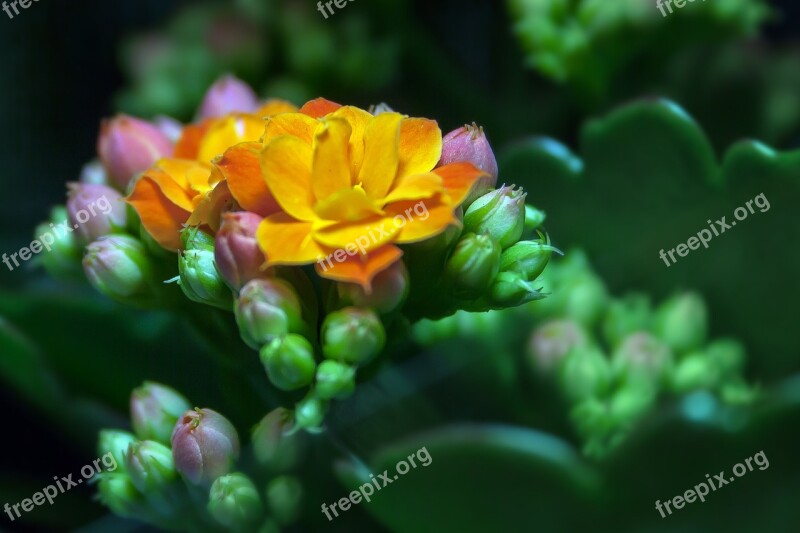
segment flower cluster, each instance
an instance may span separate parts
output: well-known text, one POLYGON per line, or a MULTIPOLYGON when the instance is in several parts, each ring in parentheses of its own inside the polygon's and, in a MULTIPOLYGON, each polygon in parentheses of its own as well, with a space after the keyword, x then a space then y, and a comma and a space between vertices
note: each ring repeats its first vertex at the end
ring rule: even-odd
POLYGON ((534 283, 543 270, 553 249, 539 231, 545 215, 525 203, 526 193, 512 185, 496 188, 498 167, 487 137, 478 125, 464 126, 444 136, 434 120, 404 116, 383 104, 369 111, 316 98, 299 108, 280 99, 260 102, 248 86, 229 76, 216 83, 205 97, 196 122, 185 126, 164 118, 151 123, 122 115, 103 124, 98 145, 99 164, 89 166, 81 183, 73 184, 67 207, 71 214, 102 193, 116 206, 107 216, 94 218, 78 238, 57 248, 66 265, 73 256, 82 256, 86 278, 102 293, 124 303, 175 308, 185 304, 176 285, 188 300, 233 312, 243 342, 258 351, 270 383, 284 392, 307 391, 293 412, 298 428, 319 430, 331 400, 344 398, 354 391, 357 369, 377 362, 387 346, 387 331, 420 318, 446 316, 462 308, 477 311, 516 306, 542 297, 534 283))

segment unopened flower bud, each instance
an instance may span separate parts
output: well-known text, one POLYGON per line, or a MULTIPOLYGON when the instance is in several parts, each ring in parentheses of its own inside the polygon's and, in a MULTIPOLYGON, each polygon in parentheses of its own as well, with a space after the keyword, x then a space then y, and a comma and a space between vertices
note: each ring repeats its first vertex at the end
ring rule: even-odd
POLYGON ((495 278, 490 289, 488 300, 495 307, 500 308, 515 307, 526 303, 544 298, 545 294, 541 293, 537 287, 532 281, 528 281, 524 275, 516 272, 500 272, 495 278))
POLYGON ((476 199, 496 186, 498 175, 498 166, 495 156, 482 128, 473 123, 457 129, 445 135, 443 139, 442 156, 440 163, 441 166, 457 162, 468 162, 484 172, 488 175, 478 181, 464 204, 468 206, 476 199))
POLYGON ((163 488, 177 477, 172 454, 169 448, 157 442, 145 440, 131 443, 125 457, 125 466, 135 487, 142 493, 156 491, 163 488))
POLYGON ((493 238, 488 235, 477 235, 473 233, 467 233, 460 239, 446 265, 444 274, 460 296, 467 297, 474 297, 479 296, 487 290, 499 272, 501 252, 500 248, 493 238))
POLYGON ((539 373, 548 374, 553 372, 572 349, 578 347, 582 348, 588 346, 588 338, 586 333, 580 325, 570 320, 555 320, 541 325, 533 332, 529 344, 529 352, 533 366, 539 373))
POLYGON ((383 350, 386 340, 385 330, 380 320, 372 310, 349 307, 332 313, 325 318, 322 328, 321 337, 323 353, 326 358, 356 365, 363 365, 371 361, 383 350))
POLYGON ((629 294, 622 298, 611 302, 603 320, 602 329, 606 340, 613 348, 632 333, 639 331, 646 331, 650 330, 651 314, 651 306, 649 296, 642 294, 629 294))
POLYGON ((285 391, 295 390, 307 386, 313 381, 316 364, 313 347, 303 336, 295 334, 289 334, 284 336, 276 338, 271 342, 263 347, 260 352, 261 361, 265 368, 271 382, 278 388, 285 391))
POLYGON ((259 106, 258 97, 249 85, 232 75, 227 75, 216 81, 208 90, 200 107, 199 114, 201 119, 220 117, 233 113, 249 113, 255 111, 259 106))
POLYGON ((563 255, 558 249, 545 242, 537 241, 522 241, 513 245, 504 251, 501 256, 500 267, 500 272, 515 272, 523 275, 526 280, 532 281, 539 277, 547 265, 554 251, 555 252, 563 255))
POLYGON ((270 513, 276 520, 282 524, 287 526, 297 521, 300 517, 302 510, 302 506, 303 490, 301 482, 294 476, 280 476, 271 480, 266 489, 266 498, 270 513))
POLYGON ((299 439, 300 435, 292 432, 294 425, 293 412, 280 406, 267 414, 256 426, 253 430, 251 439, 253 446, 253 451, 257 461, 274 472, 284 471, 293 467, 298 462, 301 443, 299 439))
POLYGON ((654 321, 653 331, 660 338, 672 349, 675 354, 683 354, 701 347, 706 338, 708 325, 707 311, 704 301, 700 295, 693 293, 685 293, 673 297, 665 302, 658 308, 654 321))
POLYGON ((404 303, 409 291, 409 276, 404 263, 400 260, 395 262, 388 268, 377 274, 372 280, 372 292, 368 294, 359 284, 347 283, 337 283, 337 290, 340 298, 349 305, 353 305, 357 307, 370 307, 382 314, 388 314, 400 307, 404 303))
POLYGON ((130 444, 137 440, 135 436, 127 431, 117 430, 102 430, 99 435, 98 444, 98 454, 102 457, 110 453, 118 467, 122 467, 121 471, 125 469, 125 456, 130 444))
POLYGON ((464 227, 468 231, 480 234, 486 233, 491 236, 504 250, 519 240, 524 230, 525 222, 525 200, 526 194, 520 189, 516 189, 512 186, 504 186, 487 193, 475 200, 466 211, 464 215, 464 227))
POLYGON ((130 476, 127 472, 114 472, 112 473, 104 473, 99 477, 98 486, 98 492, 100 501, 116 515, 125 518, 141 517, 140 513, 144 504, 144 498, 134 484, 130 476))
POLYGON ((173 145, 169 138, 155 126, 145 121, 124 115, 120 115, 112 119, 103 122, 97 146, 99 157, 108 173, 111 181, 121 191, 126 191, 129 183, 133 177, 146 170, 161 158, 169 156, 172 152, 173 145))
POLYGON ((91 285, 102 294, 117 301, 137 303, 144 303, 152 300, 155 295, 151 280, 153 267, 144 247, 141 242, 130 236, 121 234, 102 237, 88 246, 83 261, 84 272, 91 285))
POLYGON ((709 344, 705 349, 706 355, 723 378, 734 378, 741 375, 744 370, 746 355, 745 348, 739 341, 732 339, 719 339, 709 344))
POLYGON ((256 214, 248 212, 232 212, 224 214, 222 224, 216 236, 215 243, 215 259, 218 270, 231 289, 238 290, 245 284, 251 280, 262 277, 261 267, 266 260, 255 237, 257 229, 263 218, 256 214))
POLYGON ((673 391, 679 394, 684 394, 691 391, 703 389, 708 390, 712 389, 720 382, 720 373, 711 360, 707 357, 705 353, 697 351, 687 354, 676 364, 670 378, 670 383, 673 391))
POLYGON ((262 515, 263 509, 258 491, 252 481, 242 473, 232 473, 218 478, 213 482, 209 494, 209 499, 207 507, 209 514, 221 525, 230 531, 244 531, 252 528, 254 524, 262 515))
POLYGON ((108 185, 108 177, 107 173, 99 160, 94 160, 84 165, 81 170, 79 181, 84 184, 97 185, 108 185))
POLYGON ((157 383, 147 382, 142 386, 134 390, 131 395, 130 401, 131 423, 138 438, 153 440, 165 444, 169 444, 176 423, 182 414, 191 408, 190 404, 180 393, 169 387, 157 383))
POLYGON ((353 394, 355 388, 355 378, 356 370, 354 367, 332 360, 326 360, 321 363, 317 369, 315 387, 316 395, 323 399, 342 399, 353 394))
POLYGON ((580 401, 592 396, 599 397, 606 393, 611 382, 611 368, 608 360, 602 352, 592 347, 575 347, 566 355, 559 368, 559 384, 566 397, 573 401, 580 401))
POLYGON ((329 406, 327 401, 321 399, 312 392, 295 405, 295 429, 304 429, 312 433, 321 431, 321 427, 329 406))
POLYGON ((213 238, 197 228, 188 228, 182 231, 182 238, 184 249, 179 256, 179 284, 186 297, 193 301, 210 305, 229 310, 232 306, 232 294, 216 268, 214 257, 213 238))
POLYGON ((658 384, 666 374, 672 364, 673 358, 670 348, 648 332, 636 332, 625 338, 614 352, 612 358, 612 367, 615 374, 623 381, 633 381, 641 379, 654 384, 658 384))
POLYGON ((252 348, 259 349, 276 338, 292 333, 304 333, 307 328, 302 318, 302 307, 297 293, 289 283, 281 279, 275 278, 253 279, 242 288, 236 302, 235 310, 236 318, 242 339, 252 348))
POLYGON ((525 214, 524 235, 533 235, 540 227, 544 222, 546 218, 546 214, 542 211, 526 203, 525 208, 525 214))
POLYGON ((85 244, 112 233, 124 231, 127 221, 127 209, 120 193, 113 189, 104 185, 96 185, 80 183, 70 183, 68 187, 67 209, 69 217, 69 224, 81 242, 85 244))
POLYGON ((239 455, 240 447, 238 434, 233 426, 225 417, 213 410, 205 408, 187 411, 176 425, 171 438, 173 456, 176 468, 187 480, 197 485, 209 485, 217 478, 228 473, 239 455))
POLYGON ((68 213, 64 205, 52 208, 49 222, 45 222, 36 227, 34 237, 40 242, 47 252, 40 255, 45 268, 50 275, 58 279, 73 279, 82 276, 81 260, 83 253, 82 245, 78 241, 75 234, 63 230, 60 226, 67 221, 68 213))

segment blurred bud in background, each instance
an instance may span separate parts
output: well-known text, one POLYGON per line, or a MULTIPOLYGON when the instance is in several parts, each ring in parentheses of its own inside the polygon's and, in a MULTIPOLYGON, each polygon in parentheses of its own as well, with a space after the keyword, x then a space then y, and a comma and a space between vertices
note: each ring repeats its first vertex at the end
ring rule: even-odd
POLYGON ((131 423, 136 434, 139 438, 152 440, 165 444, 169 444, 176 423, 182 414, 191 408, 189 402, 179 393, 170 387, 156 383, 147 382, 132 392, 130 400, 131 423))
POLYGON ((349 283, 337 283, 336 287, 340 300, 346 305, 352 305, 358 307, 370 307, 382 314, 388 314, 402 306, 408 296, 409 288, 409 276, 404 262, 400 260, 394 263, 388 268, 380 272, 372 280, 372 291, 368 294, 359 284, 349 283))
POLYGON ((523 236, 527 238, 532 238, 542 225, 546 218, 546 214, 542 211, 526 203, 525 208, 525 220, 523 236))
POLYGON ((653 327, 654 333, 660 338, 677 354, 682 354, 700 348, 705 341, 708 327, 707 323, 708 319, 705 303, 700 295, 693 293, 687 293, 674 296, 660 305, 656 312, 653 327))
POLYGON ((499 272, 500 265, 501 249, 492 237, 488 235, 477 235, 473 233, 466 233, 458 242, 445 267, 445 278, 455 289, 458 295, 466 298, 479 296, 486 292, 499 272))
POLYGON ((126 191, 131 179, 151 166, 160 159, 171 155, 173 148, 172 142, 158 127, 145 121, 125 115, 119 115, 115 118, 103 121, 97 145, 97 152, 101 161, 107 172, 111 183, 121 191, 126 191))
POLYGON ((498 189, 491 191, 476 199, 464 213, 464 224, 466 231, 478 234, 488 234, 504 249, 517 242, 522 235, 525 225, 525 201, 526 193, 521 189, 516 189, 512 186, 504 186, 498 189))
POLYGON ((241 473, 233 473, 216 478, 209 491, 209 499, 207 507, 209 514, 221 525, 230 531, 248 531, 261 516, 263 508, 257 489, 251 480, 245 475, 241 473))
POLYGON ((342 399, 352 395, 355 390, 355 380, 356 368, 339 362, 331 360, 326 360, 319 364, 316 372, 315 391, 316 395, 323 399, 342 399))
POLYGON ((349 307, 332 313, 325 318, 321 332, 321 339, 324 356, 329 359, 357 365, 363 365, 371 361, 382 351, 386 341, 386 335, 383 325, 377 316, 372 310, 349 307))
POLYGON ((152 279, 153 271, 151 262, 142 243, 129 235, 110 235, 99 239, 88 246, 83 261, 84 272, 91 285, 102 294, 112 299, 126 303, 146 305, 155 302, 157 296, 154 286, 157 280, 152 279))
POLYGON ((42 223, 35 228, 35 238, 41 241, 47 252, 40 255, 42 263, 48 273, 55 278, 64 280, 82 278, 81 260, 83 255, 83 248, 76 235, 60 228, 56 231, 56 227, 68 222, 68 213, 65 206, 57 206, 51 209, 49 221, 42 223))
POLYGON ((302 511, 303 488, 301 483, 296 477, 290 476, 279 476, 268 483, 266 490, 266 500, 271 516, 282 525, 287 526, 295 522, 300 518, 302 511))
POLYGON ((298 462, 302 448, 302 442, 303 434, 291 432, 294 426, 293 412, 280 406, 267 414, 254 428, 251 437, 255 457, 257 461, 271 472, 284 472, 294 467, 298 462))
POLYGON ((216 265, 220 273, 231 289, 237 291, 246 283, 263 275, 261 267, 266 260, 255 237, 259 225, 263 219, 261 216, 248 212, 233 212, 224 214, 222 225, 216 235, 214 248, 216 265))
POLYGON ((236 319, 242 339, 252 348, 259 349, 276 338, 292 333, 304 333, 307 328, 303 321, 301 304, 298 296, 292 285, 282 279, 274 278, 255 279, 247 283, 241 290, 236 302, 235 311, 236 319))
POLYGON ((579 401, 591 397, 602 397, 608 390, 611 384, 612 373, 610 364, 606 357, 599 349, 589 346, 572 348, 563 359, 558 372, 559 384, 561 389, 567 398, 573 401, 579 401))
POLYGON ((478 181, 463 204, 467 207, 480 197, 495 187, 498 176, 498 166, 494 153, 482 128, 473 123, 472 125, 466 125, 451 132, 444 136, 440 166, 458 162, 469 162, 488 175, 478 181))
POLYGON ((312 433, 321 431, 321 426, 323 422, 329 406, 327 401, 323 400, 317 396, 312 392, 295 405, 295 427, 297 430, 304 429, 312 433))
POLYGON ((93 160, 82 167, 79 179, 80 183, 92 185, 108 185, 108 176, 106 171, 102 164, 99 160, 93 160))
POLYGON ((145 440, 131 443, 125 456, 125 467, 135 487, 142 493, 157 492, 164 488, 177 477, 172 454, 169 448, 157 442, 145 440))
POLYGON ((302 336, 295 334, 289 334, 274 339, 260 350, 261 359, 270 380, 277 388, 286 391, 296 390, 310 384, 313 380, 316 367, 313 346, 302 336))
POLYGON ((721 374, 719 370, 703 351, 695 351, 682 356, 676 365, 670 377, 670 383, 673 391, 678 394, 685 394, 692 391, 699 390, 711 390, 716 388, 720 383, 721 374))
POLYGON ((228 473, 239 456, 240 447, 238 434, 233 426, 224 416, 210 409, 204 408, 187 411, 178 421, 171 438, 172 452, 176 468, 187 480, 196 485, 209 485, 217 478, 228 473))
POLYGON ((219 117, 234 113, 250 113, 255 111, 259 105, 258 97, 251 87, 234 76, 226 75, 214 83, 207 92, 199 109, 199 119, 203 119, 219 117))
POLYGON ((84 245, 103 236, 116 232, 124 231, 127 223, 127 208, 119 192, 104 185, 96 185, 81 183, 69 183, 68 188, 67 207, 69 224, 84 245))
POLYGON ((100 475, 98 483, 98 492, 99 500, 106 506, 116 515, 125 518, 142 518, 144 499, 135 486, 130 476, 127 472, 107 472, 100 475))
POLYGON ((615 347, 631 334, 638 331, 648 331, 651 325, 652 315, 650 298, 646 295, 633 293, 611 301, 602 324, 603 335, 610 346, 615 347))
POLYGON ((179 284, 186 297, 195 302, 207 304, 227 310, 232 309, 232 294, 216 267, 214 257, 214 238, 197 228, 187 228, 180 232, 184 249, 180 252, 178 261, 179 271, 179 284))
POLYGON ((588 345, 588 338, 586 333, 580 325, 570 320, 554 320, 539 326, 533 333, 530 339, 528 347, 529 357, 534 369, 541 374, 548 375, 553 373, 570 350, 577 347, 583 348, 588 345))
POLYGON ((641 379, 653 384, 659 384, 665 377, 673 362, 673 356, 668 346, 649 333, 640 331, 626 337, 612 355, 612 366, 615 375, 622 383, 641 379))

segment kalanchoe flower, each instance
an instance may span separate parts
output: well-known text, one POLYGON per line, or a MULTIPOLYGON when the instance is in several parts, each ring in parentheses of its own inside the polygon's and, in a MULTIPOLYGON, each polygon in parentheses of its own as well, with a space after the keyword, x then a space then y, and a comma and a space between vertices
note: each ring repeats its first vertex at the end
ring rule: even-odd
POLYGON ((302 336, 294 334, 290 334, 276 338, 270 343, 262 348, 260 354, 261 359, 270 380, 277 388, 286 391, 295 390, 309 385, 313 380, 316 367, 312 345, 302 336))
POLYGON ((98 456, 105 456, 109 452, 118 466, 125 470, 125 458, 130 445, 137 441, 136 437, 132 434, 126 431, 118 430, 102 430, 99 435, 98 444, 98 456))
POLYGON ((220 79, 212 85, 206 94, 199 110, 200 119, 220 117, 233 113, 252 113, 259 107, 258 97, 251 87, 234 76, 229 75, 220 79))
POLYGON ((142 304, 153 301, 155 294, 153 286, 151 262, 141 242, 127 235, 110 235, 99 239, 88 246, 83 261, 84 271, 90 284, 101 293, 115 300, 137 304, 142 304))
POLYGON ((152 440, 169 445, 171 436, 178 418, 192 406, 180 393, 169 387, 157 383, 147 382, 142 386, 134 390, 131 395, 130 401, 131 423, 138 438, 152 440))
POLYGON ((125 518, 142 518, 141 513, 143 509, 144 502, 144 498, 134 484, 130 476, 127 472, 101 473, 98 484, 98 492, 100 500, 107 507, 116 515, 125 518))
POLYGON ((476 199, 465 212, 464 217, 465 230, 479 234, 486 233, 494 238, 500 246, 504 249, 517 242, 522 235, 525 225, 525 193, 520 189, 516 189, 512 186, 504 186, 498 189, 491 191, 476 199))
POLYGON ((216 268, 214 257, 213 238, 197 228, 187 228, 182 233, 182 238, 184 249, 180 254, 178 262, 179 270, 179 285, 186 296, 193 301, 210 305, 229 310, 232 306, 232 294, 216 268))
POLYGON ((317 367, 315 386, 315 392, 317 396, 323 399, 342 399, 352 395, 355 389, 355 378, 356 370, 354 367, 332 360, 325 360, 317 367))
POLYGON ((197 485, 209 485, 217 478, 228 473, 234 462, 238 459, 240 447, 238 434, 232 424, 220 414, 210 409, 205 408, 187 411, 176 425, 171 439, 173 456, 176 468, 187 480, 197 485))
POLYGON ((707 332, 707 311, 703 299, 695 293, 686 293, 674 296, 662 304, 658 309, 654 318, 653 331, 660 338, 671 348, 676 355, 682 354, 701 347, 706 338, 707 332))
POLYGON ((302 510, 301 506, 303 495, 303 490, 301 482, 295 476, 280 476, 270 481, 266 490, 266 494, 267 504, 271 515, 280 523, 287 526, 297 521, 300 517, 302 510))
POLYGON ((171 154, 173 149, 172 142, 159 128, 147 122, 125 115, 120 115, 112 119, 103 122, 97 145, 97 151, 112 183, 121 191, 126 191, 132 178, 147 169, 158 160, 171 154))
POLYGON ((299 458, 300 434, 292 433, 294 422, 293 412, 280 406, 267 414, 253 429, 251 441, 253 445, 253 451, 257 461, 261 464, 268 467, 274 472, 287 470, 295 464, 299 458))
POLYGON ((256 214, 242 211, 224 214, 222 225, 215 238, 215 259, 218 270, 230 288, 237 291, 246 283, 264 275, 260 268, 266 260, 255 237, 257 229, 263 218, 256 214))
POLYGON ((126 206, 119 192, 104 185, 96 185, 81 183, 72 183, 68 185, 69 192, 66 205, 69 217, 69 223, 82 242, 86 244, 103 236, 116 232, 123 231, 127 222, 127 213, 126 206))
POLYGON ((291 333, 303 333, 307 328, 302 318, 302 309, 298 295, 292 286, 286 281, 276 278, 255 279, 246 284, 242 289, 237 300, 235 308, 236 320, 243 340, 252 348, 259 349, 276 338, 291 333))
POLYGON ((479 296, 487 290, 499 272, 501 252, 500 248, 493 238, 488 235, 477 235, 473 233, 466 233, 459 241, 445 267, 445 275, 447 280, 456 290, 457 294, 466 298, 479 296))
POLYGON ((322 327, 321 338, 324 356, 329 359, 359 365, 364 365, 376 357, 382 350, 386 341, 386 336, 384 328, 380 320, 372 310, 349 307, 329 314, 326 318, 322 327))
POLYGON ((464 205, 468 206, 476 199, 495 187, 498 176, 498 166, 495 156, 482 128, 473 123, 472 125, 466 125, 451 132, 444 136, 440 166, 458 162, 469 162, 487 174, 477 181, 470 194, 465 200, 464 205))
POLYGON ((409 276, 403 260, 399 260, 383 271, 377 274, 373 280, 371 292, 367 293, 360 285, 351 283, 340 283, 336 285, 339 297, 345 304, 360 307, 370 307, 382 314, 387 314, 399 308, 404 302, 408 295, 409 289, 409 276))
POLYGON ((258 491, 252 481, 242 473, 233 473, 217 478, 211 486, 207 508, 210 515, 221 525, 230 531, 244 531, 252 527, 261 516, 263 509, 258 491))
POLYGON ((533 332, 529 344, 529 351, 534 369, 543 374, 549 374, 554 371, 573 348, 587 346, 588 342, 587 334, 579 324, 568 320, 554 320, 541 325, 533 332))
POLYGON ((553 252, 563 255, 558 249, 550 245, 548 240, 530 241, 521 241, 511 246, 502 253, 500 263, 500 270, 503 272, 515 272, 523 275, 524 279, 532 281, 540 276, 549 262, 553 252))
POLYGON ((660 382, 671 367, 673 358, 672 352, 666 345, 647 332, 636 332, 624 339, 612 356, 612 367, 616 375, 623 381, 628 381, 641 379, 656 384, 660 382))
POLYGON ((140 492, 145 493, 162 489, 177 477, 172 454, 169 448, 157 442, 145 440, 131 443, 125 457, 125 467, 134 485, 140 492))

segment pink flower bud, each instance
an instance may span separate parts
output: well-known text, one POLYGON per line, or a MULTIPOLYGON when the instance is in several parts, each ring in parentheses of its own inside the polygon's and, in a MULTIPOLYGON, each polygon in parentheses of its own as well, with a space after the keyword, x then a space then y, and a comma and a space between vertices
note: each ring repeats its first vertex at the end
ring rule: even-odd
POLYGON ((469 197, 465 200, 464 205, 468 206, 472 201, 495 187, 498 176, 498 166, 495 156, 482 128, 473 123, 472 125, 466 125, 447 134, 443 139, 443 146, 440 166, 458 162, 469 162, 482 171, 486 172, 489 176, 478 181, 469 197))
POLYGON ((67 205, 69 225, 84 244, 91 242, 101 237, 124 229, 127 221, 127 209, 122 197, 119 192, 105 185, 82 183, 69 183, 67 205))
POLYGON ((220 117, 234 112, 247 113, 255 111, 259 107, 258 97, 249 85, 233 76, 228 75, 215 82, 207 92, 201 105, 199 113, 201 119, 220 117))
POLYGON ((243 212, 225 213, 221 227, 216 236, 215 245, 215 261, 218 270, 228 285, 234 290, 238 290, 249 281, 261 277, 263 273, 260 268, 266 260, 256 240, 256 232, 263 218, 253 213, 243 212))
POLYGON ((172 452, 176 468, 186 479, 195 484, 210 485, 214 480, 230 471, 233 464, 238 458, 240 447, 238 434, 232 424, 220 414, 210 409, 203 408, 188 411, 178 420, 172 435, 172 452))
POLYGON ((340 298, 348 305, 353 305, 357 307, 371 307, 382 314, 388 314, 402 305, 407 297, 409 289, 409 275, 403 261, 397 261, 388 268, 377 274, 372 282, 372 291, 368 294, 360 285, 351 283, 338 283, 337 287, 340 298))
POLYGON ((98 155, 109 175, 110 180, 119 190, 126 191, 132 178, 150 167, 158 160, 171 154, 173 150, 173 144, 168 137, 157 127, 145 121, 124 115, 120 115, 110 120, 106 120, 102 124, 97 146, 98 155))

